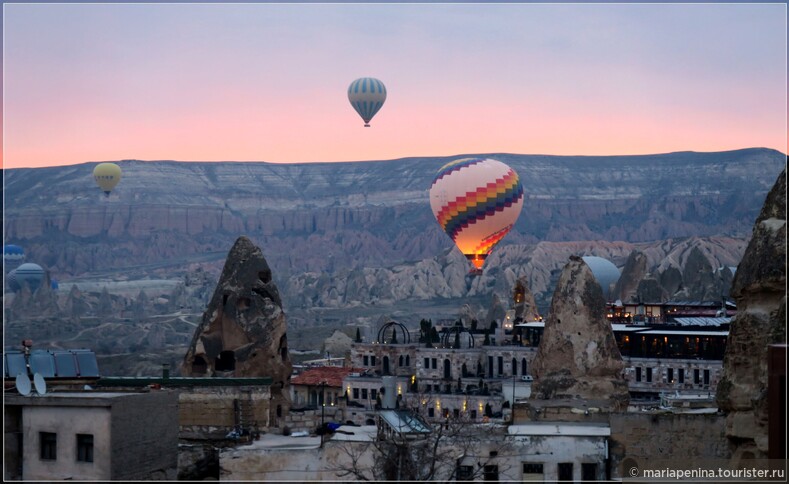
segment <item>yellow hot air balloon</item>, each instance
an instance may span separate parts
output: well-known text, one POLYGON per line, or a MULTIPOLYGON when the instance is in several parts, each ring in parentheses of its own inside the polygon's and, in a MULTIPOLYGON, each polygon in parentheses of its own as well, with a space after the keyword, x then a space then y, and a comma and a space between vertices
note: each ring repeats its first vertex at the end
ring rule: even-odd
POLYGON ((101 163, 94 168, 93 175, 97 184, 104 192, 108 196, 113 189, 119 182, 121 178, 121 170, 119 166, 113 163, 101 163))
POLYGON ((467 158, 454 161, 445 165, 438 170, 430 190, 430 202, 433 213, 444 231, 450 236, 460 250, 474 266, 473 274, 480 274, 485 260, 491 251, 513 227, 521 212, 524 196, 524 192, 517 173, 507 165, 497 160, 477 158, 467 158))

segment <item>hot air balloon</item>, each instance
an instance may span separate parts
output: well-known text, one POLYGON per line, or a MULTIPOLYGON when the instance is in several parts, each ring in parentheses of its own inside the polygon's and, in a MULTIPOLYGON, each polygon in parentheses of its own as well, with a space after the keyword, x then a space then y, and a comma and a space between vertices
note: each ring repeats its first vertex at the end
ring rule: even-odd
POLYGON ((25 258, 25 254, 23 248, 12 244, 8 244, 4 246, 3 258, 5 271, 10 271, 15 269, 24 262, 25 258))
POLYGON ((16 270, 11 270, 6 277, 6 282, 9 289, 13 292, 18 292, 21 288, 18 281, 16 274, 16 270))
POLYGON ((45 273, 42 267, 34 263, 26 263, 21 265, 14 271, 16 280, 21 288, 23 284, 27 284, 32 294, 35 293, 44 278, 45 273))
POLYGON ((348 97, 352 106, 365 122, 365 127, 370 127, 370 121, 381 108, 386 99, 387 93, 384 84, 378 79, 367 77, 357 79, 351 83, 348 89, 348 97))
POLYGON ((517 173, 507 165, 495 159, 467 158, 450 162, 439 169, 430 188, 430 202, 433 213, 442 229, 450 236, 460 250, 472 263, 476 270, 472 270, 472 274, 480 274, 486 257, 512 228, 519 216, 523 205, 524 192, 517 173))
POLYGON ((583 260, 591 270, 596 280, 601 287, 606 300, 610 299, 612 289, 620 277, 620 271, 611 261, 597 256, 583 256, 583 260))
POLYGON ((101 163, 94 168, 93 175, 97 184, 104 192, 108 197, 113 188, 119 183, 121 176, 121 170, 119 166, 113 163, 101 163))

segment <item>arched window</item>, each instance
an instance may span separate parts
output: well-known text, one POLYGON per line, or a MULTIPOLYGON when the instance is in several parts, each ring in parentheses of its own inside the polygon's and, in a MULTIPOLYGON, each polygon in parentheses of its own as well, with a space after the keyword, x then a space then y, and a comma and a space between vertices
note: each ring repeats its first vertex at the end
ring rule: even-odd
POLYGON ((410 367, 410 355, 406 355, 405 358, 405 366, 410 367))
POLYGON ((511 365, 512 367, 512 372, 513 376, 517 376, 517 362, 516 358, 513 358, 512 361, 511 365))
POLYGON ((522 358, 521 363, 521 374, 523 375, 527 375, 527 362, 526 358, 522 358))
POLYGON ((383 363, 382 374, 385 375, 389 375, 390 373, 390 366, 389 357, 384 355, 383 359, 383 363))
POLYGON ((445 358, 444 363, 444 378, 447 379, 451 378, 451 367, 450 360, 445 358))
POLYGON ((401 355, 399 357, 399 365, 400 367, 404 366, 404 357, 405 356, 401 355))

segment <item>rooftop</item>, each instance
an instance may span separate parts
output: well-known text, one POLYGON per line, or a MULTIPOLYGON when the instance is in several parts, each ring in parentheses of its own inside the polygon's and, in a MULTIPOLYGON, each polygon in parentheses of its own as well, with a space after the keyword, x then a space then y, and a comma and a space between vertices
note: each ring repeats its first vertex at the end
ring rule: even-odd
POLYGON ((559 424, 555 423, 535 423, 509 426, 508 431, 510 435, 537 436, 594 436, 607 437, 612 434, 609 425, 603 424, 569 423, 563 422, 559 424))
POLYGON ((307 369, 300 374, 291 378, 291 385, 304 385, 317 386, 324 383, 329 387, 334 387, 341 388, 343 385, 343 379, 351 373, 360 373, 365 370, 361 368, 339 367, 316 367, 307 369))

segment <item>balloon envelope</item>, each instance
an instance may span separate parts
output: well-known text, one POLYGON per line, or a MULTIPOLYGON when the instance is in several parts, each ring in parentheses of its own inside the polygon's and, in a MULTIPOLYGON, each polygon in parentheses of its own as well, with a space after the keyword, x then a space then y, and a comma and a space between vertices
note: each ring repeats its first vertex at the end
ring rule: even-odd
POLYGON ((21 288, 18 281, 16 274, 16 270, 11 270, 6 277, 6 282, 10 290, 14 292, 18 292, 21 288))
POLYGON ((470 260, 477 270, 481 270, 487 256, 491 251, 513 227, 520 214, 523 204, 524 192, 517 173, 507 165, 495 159, 467 158, 450 162, 439 169, 433 181, 430 191, 430 202, 433 213, 442 229, 449 235, 463 254, 470 260))
POLYGON ((9 260, 18 260, 24 258, 24 250, 20 247, 16 245, 10 244, 4 245, 4 259, 9 260))
POLYGON ((590 268, 596 280, 603 290, 604 297, 608 300, 610 297, 612 288, 616 283, 621 275, 619 270, 610 260, 595 256, 585 256, 581 258, 590 268))
POLYGON ((365 122, 365 127, 370 127, 369 123, 385 102, 387 94, 384 84, 378 79, 367 77, 357 79, 351 83, 348 89, 348 97, 352 106, 365 122))
POLYGON ((44 271, 42 267, 34 263, 26 263, 21 265, 14 271, 16 279, 21 288, 22 284, 27 284, 30 289, 31 293, 35 293, 44 277, 44 271))
POLYGON ((118 183, 121 177, 121 170, 119 166, 113 163, 101 163, 94 168, 93 175, 98 186, 103 190, 105 194, 109 195, 110 193, 118 183))

